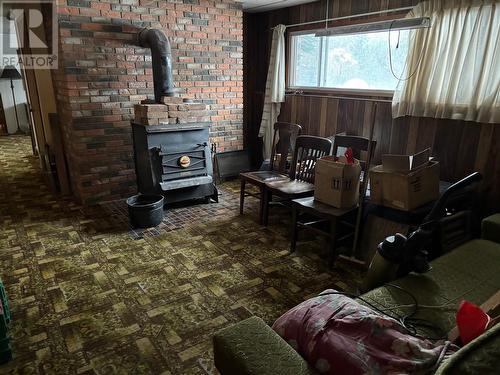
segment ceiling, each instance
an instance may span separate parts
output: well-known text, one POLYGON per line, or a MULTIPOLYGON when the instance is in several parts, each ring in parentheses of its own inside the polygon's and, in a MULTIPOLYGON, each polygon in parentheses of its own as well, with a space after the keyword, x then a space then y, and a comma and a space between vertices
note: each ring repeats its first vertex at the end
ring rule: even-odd
POLYGON ((288 7, 301 4, 313 2, 318 0, 235 0, 238 2, 242 3, 244 11, 251 12, 261 12, 276 9, 288 7))

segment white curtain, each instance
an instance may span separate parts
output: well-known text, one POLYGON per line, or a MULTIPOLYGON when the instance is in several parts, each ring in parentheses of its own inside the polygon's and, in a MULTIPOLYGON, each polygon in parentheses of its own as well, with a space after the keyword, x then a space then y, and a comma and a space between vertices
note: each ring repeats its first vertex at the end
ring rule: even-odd
POLYGON ((265 159, 269 158, 271 153, 273 136, 273 127, 280 113, 281 103, 285 101, 285 39, 284 35, 287 27, 283 25, 279 25, 274 28, 271 49, 270 60, 266 84, 265 98, 261 124, 259 133, 259 137, 263 137, 263 155, 265 159))
POLYGON ((489 0, 433 0, 420 2, 407 17, 431 17, 431 28, 412 30, 406 73, 411 79, 400 82, 394 94, 392 107, 393 117, 411 116, 455 119, 488 123, 500 123, 500 3, 489 0))

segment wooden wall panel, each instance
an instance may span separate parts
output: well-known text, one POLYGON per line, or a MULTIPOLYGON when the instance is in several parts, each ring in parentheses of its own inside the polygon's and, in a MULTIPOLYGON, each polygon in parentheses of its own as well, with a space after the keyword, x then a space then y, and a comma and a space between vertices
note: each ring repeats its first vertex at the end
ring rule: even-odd
MULTIPOLYGON (((378 102, 378 107, 374 134, 377 141, 375 161, 380 162, 382 153, 414 153, 430 146, 434 156, 441 162, 441 176, 444 180, 455 181, 474 171, 484 173, 485 213, 500 211, 500 124, 483 124, 452 120, 407 117, 392 119, 390 102, 378 102)), ((259 143, 256 138, 260 124, 267 71, 272 27, 280 23, 289 24, 324 19, 326 12, 326 0, 254 15, 246 25, 245 35, 247 40, 245 45, 253 52, 247 56, 245 64, 253 66, 245 80, 252 84, 245 88, 245 95, 251 98, 251 107, 245 110, 245 133, 248 134, 246 146, 253 153, 260 154, 259 143)), ((303 128, 303 134, 329 136, 342 132, 356 135, 369 136, 372 109, 375 102, 362 99, 378 99, 369 97, 361 98, 345 99, 289 95, 282 107, 280 120, 299 123, 303 128)), ((329 16, 333 17, 416 5, 419 0, 330 0, 329 16)), ((302 28, 317 28, 320 24, 302 28)), ((299 27, 291 31, 299 31, 299 27)))
MULTIPOLYGON (((345 127, 343 128, 337 124, 340 122, 338 121, 339 113, 338 114, 339 99, 325 99, 327 100, 322 102, 322 105, 326 105, 327 116, 325 125, 324 136, 330 136, 334 134, 340 133, 345 131, 345 127)), ((323 110, 325 109, 320 109, 323 110)))
POLYGON ((479 143, 479 139, 482 126, 478 126, 478 124, 468 122, 463 124, 462 131, 462 135, 460 140, 455 162, 454 161, 455 169, 453 175, 454 178, 460 178, 466 176, 469 172, 475 168, 475 156, 478 150, 481 146, 479 143))
POLYGON ((410 121, 405 121, 401 119, 395 119, 392 123, 392 127, 389 152, 395 154, 407 154, 407 142, 410 130, 410 121))

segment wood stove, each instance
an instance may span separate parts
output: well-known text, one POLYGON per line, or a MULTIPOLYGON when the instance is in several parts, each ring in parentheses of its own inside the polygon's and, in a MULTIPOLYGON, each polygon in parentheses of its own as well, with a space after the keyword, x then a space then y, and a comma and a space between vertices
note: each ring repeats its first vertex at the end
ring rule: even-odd
POLYGON ((181 98, 177 96, 173 80, 171 47, 168 39, 162 30, 152 29, 144 29, 138 35, 138 43, 143 47, 151 48, 154 91, 154 101, 147 100, 134 106, 134 115, 135 119, 132 123, 135 165, 139 192, 145 194, 164 194, 166 204, 198 198, 218 200, 218 193, 213 181, 213 170, 209 137, 210 115, 205 104, 196 102, 189 98, 181 98))
POLYGON ((137 181, 139 191, 144 194, 163 194, 167 204, 191 199, 202 198, 207 201, 211 199, 218 201, 218 193, 214 184, 210 142, 209 141, 209 123, 166 124, 147 126, 132 122, 134 146, 134 152, 137 181))

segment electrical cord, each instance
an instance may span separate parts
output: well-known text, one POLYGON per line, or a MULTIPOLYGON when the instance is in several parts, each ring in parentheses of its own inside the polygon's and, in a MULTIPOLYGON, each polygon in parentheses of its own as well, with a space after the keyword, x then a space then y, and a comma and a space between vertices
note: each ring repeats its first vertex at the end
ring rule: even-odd
MULTIPOLYGON (((399 290, 410 296, 414 303, 408 307, 413 307, 412 311, 406 315, 390 314, 387 311, 387 307, 379 308, 362 296, 351 293, 341 292, 330 292, 321 294, 318 296, 335 295, 343 295, 350 298, 357 299, 361 301, 380 314, 396 320, 398 322, 414 336, 433 341, 443 340, 447 339, 447 333, 427 320, 416 318, 413 316, 418 312, 419 306, 417 298, 412 293, 397 285, 391 284, 385 284, 386 288, 388 286, 399 290), (441 333, 439 337, 424 336, 417 333, 417 327, 430 328, 432 331, 441 333)), ((379 303, 378 302, 371 300, 375 303, 379 303)))
MULTIPOLYGON (((389 286, 402 291, 411 297, 414 301, 414 308, 412 313, 406 315, 401 318, 401 322, 405 327, 411 331, 415 332, 414 335, 421 337, 434 341, 447 340, 448 337, 448 333, 444 331, 439 327, 424 319, 416 318, 413 317, 417 312, 419 308, 442 308, 442 306, 449 306, 457 300, 473 290, 474 288, 468 290, 444 304, 440 306, 436 306, 422 305, 418 304, 416 297, 409 291, 397 285, 391 284, 389 283, 384 286, 389 286), (418 327, 422 327, 427 328, 435 332, 439 332, 441 336, 437 337, 427 337, 417 334, 416 329, 418 327)), ((409 305, 410 308, 413 305, 409 305)))
POLYGON ((409 296, 414 301, 413 308, 411 312, 400 317, 399 322, 406 328, 416 336, 427 339, 432 341, 436 341, 443 340, 447 339, 447 332, 445 332, 439 327, 424 319, 414 318, 420 307, 417 298, 409 291, 399 286, 394 284, 389 283, 384 285, 387 287, 388 286, 403 292, 409 296), (436 337, 424 336, 417 333, 419 327, 422 328, 427 328, 435 332, 439 332, 440 336, 436 337))
POLYGON ((410 292, 403 288, 399 286, 394 284, 389 283, 384 285, 387 287, 388 286, 401 291, 408 295, 414 302, 414 307, 412 312, 408 314, 403 317, 403 321, 413 316, 417 313, 419 306, 419 304, 417 298, 410 292))
MULTIPOLYGON (((418 308, 421 309, 441 309, 452 308, 450 307, 456 308, 455 304, 457 300, 461 298, 466 294, 472 291, 475 288, 472 288, 457 296, 445 303, 440 305, 430 305, 418 304, 418 308)), ((403 305, 398 305, 381 310, 384 311, 392 311, 398 309, 412 307, 415 305, 413 304, 401 304, 403 305)))
MULTIPOLYGON (((424 52, 424 47, 420 52, 420 53, 416 66, 414 70, 408 77, 402 79, 402 75, 407 67, 407 65, 408 59, 406 59, 404 67, 400 77, 398 77, 394 71, 393 60, 392 61, 391 38, 391 32, 393 25, 395 21, 393 20, 390 25, 388 33, 388 50, 390 69, 393 76, 399 81, 406 81, 410 79, 416 74, 421 63, 423 58, 424 52)), ((398 40, 397 47, 395 48, 399 48, 399 46, 400 30, 398 30, 398 40)))
POLYGON ((356 298, 368 305, 375 311, 381 314, 389 317, 397 321, 414 336, 433 341, 446 340, 439 354, 439 356, 434 365, 436 371, 444 359, 451 343, 447 338, 447 333, 443 333, 443 337, 434 338, 432 337, 427 337, 417 334, 416 330, 417 322, 422 322, 417 325, 423 327, 427 327, 435 331, 442 331, 442 330, 424 319, 413 318, 417 311, 419 306, 417 298, 409 291, 395 284, 385 284, 385 285, 402 291, 408 295, 413 299, 414 304, 408 306, 415 306, 412 312, 402 317, 398 316, 395 317, 380 309, 362 297, 353 293, 339 292, 320 293, 319 296, 336 295, 342 295, 351 298, 356 298), (414 323, 407 323, 409 319, 414 323))
MULTIPOLYGON (((424 309, 445 309, 448 307, 452 308, 451 307, 455 308, 455 304, 454 302, 450 302, 445 304, 439 305, 425 305, 419 304, 419 308, 424 309)), ((391 311, 399 309, 412 307, 415 305, 413 304, 401 304, 403 305, 398 305, 391 307, 382 309, 382 311, 391 311)))

